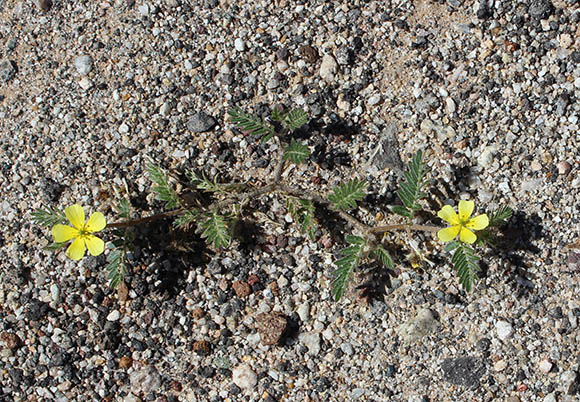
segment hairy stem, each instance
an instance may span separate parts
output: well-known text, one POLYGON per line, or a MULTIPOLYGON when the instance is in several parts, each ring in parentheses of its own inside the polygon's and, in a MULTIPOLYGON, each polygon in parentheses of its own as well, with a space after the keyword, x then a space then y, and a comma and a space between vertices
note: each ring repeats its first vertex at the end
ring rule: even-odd
POLYGON ((369 229, 369 232, 375 234, 381 234, 387 232, 401 230, 408 230, 406 229, 417 231, 432 232, 436 232, 442 228, 440 227, 428 225, 404 224, 396 224, 392 225, 388 225, 373 227, 369 229))
POLYGON ((183 209, 179 209, 171 211, 157 214, 137 219, 121 221, 107 224, 107 228, 125 228, 151 222, 170 217, 178 215, 184 211, 183 209))

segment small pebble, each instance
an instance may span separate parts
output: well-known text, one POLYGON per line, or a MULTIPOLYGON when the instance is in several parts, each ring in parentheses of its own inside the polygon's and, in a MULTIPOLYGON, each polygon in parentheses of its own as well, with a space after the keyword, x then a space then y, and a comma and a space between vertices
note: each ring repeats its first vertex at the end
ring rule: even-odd
POLYGON ((76 57, 74 61, 74 65, 76 69, 78 74, 82 75, 86 75, 91 71, 93 66, 93 62, 92 58, 88 55, 82 55, 77 57, 76 57))
POLYGON ((497 321, 495 325, 498 338, 503 341, 507 340, 511 336, 513 332, 513 328, 511 324, 505 321, 497 321))
POLYGON ((243 52, 245 49, 245 43, 242 39, 238 38, 236 38, 234 42, 235 49, 240 52, 243 52))
POLYGON ((232 379, 235 385, 244 390, 250 390, 256 386, 258 381, 258 378, 256 374, 248 364, 242 364, 234 369, 232 372, 232 379))

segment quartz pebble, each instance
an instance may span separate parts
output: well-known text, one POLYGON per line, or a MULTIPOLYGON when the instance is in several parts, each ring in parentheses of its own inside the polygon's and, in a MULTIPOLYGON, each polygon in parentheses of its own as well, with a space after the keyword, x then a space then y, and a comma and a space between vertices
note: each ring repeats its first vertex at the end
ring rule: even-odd
POLYGON ((511 324, 505 321, 500 320, 496 322, 495 326, 497 335, 500 340, 504 341, 511 337, 513 333, 513 328, 511 324))
POLYGON ((248 364, 242 364, 234 369, 232 372, 232 379, 235 385, 244 390, 249 390, 253 388, 257 385, 258 379, 256 374, 248 364))

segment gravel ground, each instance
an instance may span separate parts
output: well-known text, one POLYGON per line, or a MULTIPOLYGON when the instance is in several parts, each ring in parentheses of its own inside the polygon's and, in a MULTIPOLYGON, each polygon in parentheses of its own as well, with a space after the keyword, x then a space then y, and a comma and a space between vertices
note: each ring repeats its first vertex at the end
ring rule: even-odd
POLYGON ((564 247, 579 239, 579 226, 580 4, 577 0, 511 0, 255 1, 105 0, 84 2, 0 0, 0 224, 0 397, 7 401, 512 401, 575 401, 580 395, 579 319, 580 251, 564 247), (225 111, 234 104, 261 114, 270 105, 300 106, 313 118, 302 134, 312 153, 311 163, 285 172, 287 179, 307 189, 324 189, 354 175, 370 181, 370 192, 358 217, 369 223, 393 200, 401 163, 421 148, 431 169, 430 182, 440 202, 472 198, 481 209, 506 204, 516 210, 503 251, 490 253, 475 292, 464 294, 441 247, 427 235, 417 238, 436 266, 413 269, 403 261, 390 281, 372 270, 377 297, 369 301, 351 292, 338 304, 331 300, 332 261, 344 244, 343 233, 322 226, 312 243, 288 221, 283 199, 273 196, 255 201, 257 226, 229 250, 218 253, 172 247, 165 224, 142 228, 138 251, 133 256, 127 295, 107 289, 104 256, 73 262, 60 253, 44 252, 50 233, 32 224, 30 212, 44 204, 63 208, 76 202, 112 217, 113 189, 127 185, 132 203, 146 215, 160 210, 161 204, 148 195, 151 184, 144 170, 148 157, 176 170, 192 168, 258 183, 273 171, 274 145, 262 145, 229 125, 225 111))

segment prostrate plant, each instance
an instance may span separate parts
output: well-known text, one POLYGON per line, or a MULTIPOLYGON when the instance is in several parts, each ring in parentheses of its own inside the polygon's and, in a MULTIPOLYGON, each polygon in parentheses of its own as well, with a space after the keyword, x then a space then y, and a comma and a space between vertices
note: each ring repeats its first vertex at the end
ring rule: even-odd
MULTIPOLYGON (((393 213, 404 218, 404 222, 383 226, 368 226, 355 217, 352 212, 365 197, 368 185, 366 181, 356 177, 337 184, 328 194, 303 189, 287 183, 282 174, 287 165, 306 163, 310 154, 308 146, 293 138, 293 132, 308 122, 307 114, 299 108, 286 111, 274 108, 269 119, 254 116, 235 107, 228 112, 230 119, 243 133, 260 137, 260 142, 277 141, 280 145, 274 170, 265 182, 256 184, 244 183, 219 183, 217 177, 211 178, 193 171, 186 172, 187 182, 153 162, 148 164, 147 170, 153 184, 151 190, 164 205, 166 212, 132 220, 130 202, 123 200, 118 208, 121 221, 109 224, 107 228, 112 230, 113 239, 108 257, 108 279, 112 287, 120 287, 128 270, 127 256, 133 245, 133 226, 161 219, 173 219, 174 228, 185 230, 194 227, 197 233, 212 247, 217 250, 230 247, 235 238, 234 229, 236 221, 248 214, 248 202, 275 193, 285 199, 287 208, 301 232, 315 242, 316 208, 325 208, 346 221, 355 232, 344 237, 349 246, 341 250, 332 286, 332 294, 337 301, 343 296, 357 268, 365 261, 376 261, 390 269, 395 269, 395 264, 388 250, 393 246, 385 241, 394 241, 392 232, 401 232, 412 251, 412 267, 417 266, 416 259, 429 262, 418 248, 418 242, 410 237, 413 231, 438 232, 439 240, 452 242, 444 249, 453 253, 451 260, 465 290, 470 291, 475 283, 479 259, 470 245, 493 245, 498 227, 506 223, 512 210, 506 207, 470 219, 474 207, 473 202, 461 200, 459 204, 459 215, 449 206, 444 206, 437 215, 450 224, 448 228, 414 223, 416 215, 422 208, 421 200, 427 196, 423 190, 428 172, 423 163, 423 153, 419 150, 412 158, 397 191, 401 204, 389 207, 393 213), (474 229, 480 231, 478 237, 474 233, 474 229), (459 235, 459 241, 454 240, 459 235)), ((51 249, 60 249, 69 239, 81 239, 93 255, 97 255, 92 232, 103 229, 90 219, 85 226, 84 219, 71 218, 54 209, 36 211, 33 217, 40 225, 53 226, 54 243, 51 249), (65 236, 61 234, 67 216, 74 225, 65 236), (55 232, 54 227, 61 228, 55 232)), ((69 256, 78 257, 80 248, 77 244, 75 251, 69 256)))

